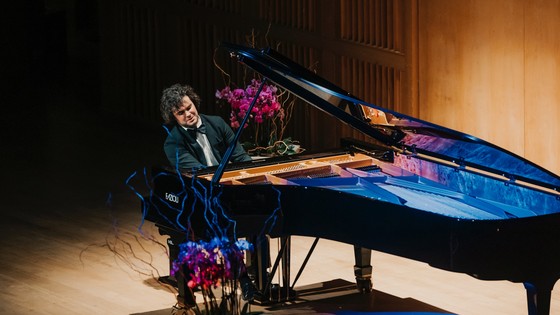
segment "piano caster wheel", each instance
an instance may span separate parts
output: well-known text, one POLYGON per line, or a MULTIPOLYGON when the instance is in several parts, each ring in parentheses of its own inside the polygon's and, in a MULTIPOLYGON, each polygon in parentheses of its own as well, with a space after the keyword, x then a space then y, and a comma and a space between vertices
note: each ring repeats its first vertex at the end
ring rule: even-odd
POLYGON ((370 293, 372 290, 372 285, 371 278, 356 278, 356 282, 357 288, 360 293, 370 293))

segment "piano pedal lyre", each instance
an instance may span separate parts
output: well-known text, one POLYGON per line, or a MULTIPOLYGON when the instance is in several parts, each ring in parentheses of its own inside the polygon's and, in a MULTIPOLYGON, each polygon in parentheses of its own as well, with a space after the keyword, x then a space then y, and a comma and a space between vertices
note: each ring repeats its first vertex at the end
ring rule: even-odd
POLYGON ((290 282, 290 266, 291 240, 290 236, 284 236, 279 238, 281 245, 277 256, 271 267, 270 274, 267 270, 270 264, 269 257, 269 249, 268 241, 259 241, 256 247, 258 261, 257 266, 258 271, 256 285, 259 290, 255 295, 253 301, 255 304, 266 305, 275 304, 294 300, 297 294, 290 282), (277 273, 280 266, 282 266, 279 276, 281 277, 279 283, 273 283, 274 277, 277 273))

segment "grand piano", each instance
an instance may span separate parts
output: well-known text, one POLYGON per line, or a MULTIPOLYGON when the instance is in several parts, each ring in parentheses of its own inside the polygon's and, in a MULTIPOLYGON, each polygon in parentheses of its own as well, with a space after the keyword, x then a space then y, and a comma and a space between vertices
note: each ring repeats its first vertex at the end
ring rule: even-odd
MULTIPOLYGON (((355 247, 356 259, 355 271, 359 290, 367 292, 371 289, 370 249, 423 262, 440 269, 467 274, 482 280, 506 280, 523 284, 527 292, 528 314, 549 315, 552 288, 560 276, 560 177, 525 159, 490 143, 469 135, 366 103, 271 49, 259 50, 222 42, 221 48, 242 64, 305 101, 365 134, 367 140, 341 139, 341 147, 334 150, 232 164, 225 158, 219 166, 200 170, 189 170, 162 166, 154 167, 151 176, 152 194, 144 199, 142 209, 146 220, 154 222, 163 234, 170 235, 170 247, 184 238, 209 237, 216 228, 213 224, 221 225, 220 231, 231 237, 252 236, 262 240, 265 235, 282 238, 282 246, 275 262, 268 261, 269 255, 259 254, 258 264, 260 276, 258 287, 268 299, 271 295, 271 277, 280 263, 284 264, 283 278, 288 283, 285 298, 295 294, 289 284, 289 236, 296 235, 328 239, 347 243, 355 247), (209 214, 205 195, 219 201, 220 214, 209 214)), ((170 260, 177 253, 171 250, 170 260)), ((185 287, 178 283, 181 292, 185 287)))

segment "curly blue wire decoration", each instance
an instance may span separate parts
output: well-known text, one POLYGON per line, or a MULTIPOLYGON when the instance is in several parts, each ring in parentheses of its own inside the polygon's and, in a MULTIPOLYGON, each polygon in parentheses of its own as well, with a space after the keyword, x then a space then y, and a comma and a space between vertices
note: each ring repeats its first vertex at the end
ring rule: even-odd
MULTIPOLYGON (((190 237, 194 238, 191 220, 196 211, 200 211, 202 223, 206 225, 206 235, 200 235, 207 239, 232 237, 237 240, 237 222, 228 213, 221 203, 223 186, 197 177, 197 169, 192 169, 190 180, 181 171, 177 161, 172 172, 162 171, 149 177, 146 168, 143 169, 143 183, 149 195, 142 195, 131 182, 139 174, 135 171, 126 179, 125 183, 142 202, 142 218, 138 228, 141 234, 148 213, 155 213, 171 227, 183 232, 190 237), (154 192, 153 183, 162 177, 168 177, 177 183, 179 190, 173 193, 179 198, 176 202, 171 202, 154 192), (159 207, 166 207, 164 211, 159 207)), ((281 191, 270 184, 271 189, 277 193, 277 205, 270 215, 264 222, 259 235, 266 235, 275 227, 281 208, 281 191)), ((164 125, 164 128, 169 135, 169 129, 164 125)), ((175 156, 178 162, 178 149, 175 156)))

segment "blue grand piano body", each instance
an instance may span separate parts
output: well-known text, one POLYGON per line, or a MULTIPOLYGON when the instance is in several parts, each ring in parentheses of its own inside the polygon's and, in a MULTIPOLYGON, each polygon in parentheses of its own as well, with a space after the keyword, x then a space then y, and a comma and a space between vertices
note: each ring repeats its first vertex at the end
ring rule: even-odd
POLYGON ((198 171, 157 168, 154 172, 154 196, 147 211, 147 219, 167 228, 179 230, 177 223, 185 220, 184 209, 193 208, 191 203, 182 201, 190 196, 188 184, 194 178, 205 187, 220 190, 220 199, 229 217, 235 221, 237 235, 250 235, 264 231, 273 236, 301 235, 335 240, 424 262, 441 269, 468 274, 483 280, 507 280, 524 284, 527 290, 529 314, 549 314, 551 290, 560 275, 560 178, 539 166, 499 147, 472 136, 366 103, 272 50, 259 50, 223 43, 222 47, 241 63, 315 107, 338 118, 367 136, 367 142, 344 140, 340 150, 227 165, 198 171), (178 200, 165 200, 168 195, 179 196, 178 200))

